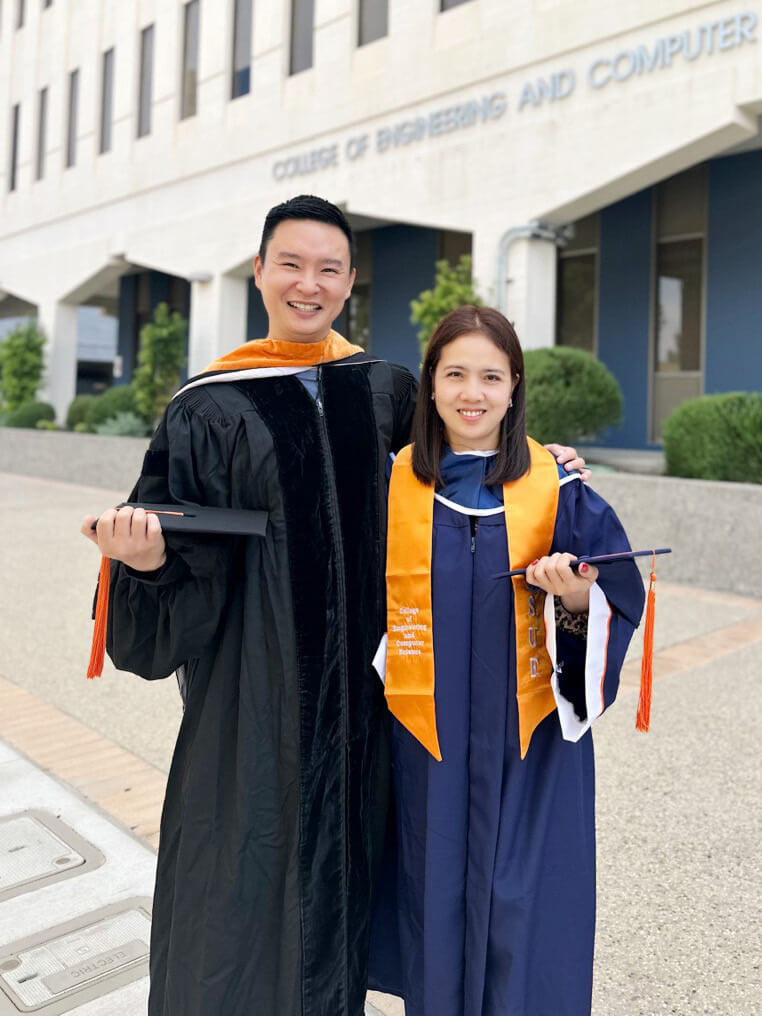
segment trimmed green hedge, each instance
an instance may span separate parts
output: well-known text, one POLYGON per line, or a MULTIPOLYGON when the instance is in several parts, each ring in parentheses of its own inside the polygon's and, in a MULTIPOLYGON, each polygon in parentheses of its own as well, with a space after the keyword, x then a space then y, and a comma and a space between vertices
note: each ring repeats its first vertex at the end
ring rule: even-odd
POLYGON ((116 415, 96 426, 96 433, 101 435, 145 437, 149 435, 149 428, 144 419, 132 412, 119 411, 116 415))
POLYGON ((84 421, 90 431, 95 432, 97 427, 108 420, 116 417, 118 413, 125 412, 141 416, 137 409, 135 398, 135 391, 131 385, 123 385, 110 388, 97 398, 87 411, 84 421))
POLYGON ((36 428, 39 420, 55 421, 55 411, 53 406, 45 402, 29 401, 9 412, 5 418, 4 425, 8 427, 19 428, 36 428))
POLYGON ((663 438, 667 475, 740 482, 762 483, 762 393, 735 393, 702 396, 685 402, 671 413, 664 425, 663 438))
POLYGON ((75 397, 68 407, 66 419, 66 427, 71 430, 75 430, 78 424, 86 423, 87 413, 97 400, 99 396, 91 394, 84 394, 75 397))
POLYGON ((617 381, 604 365, 584 351, 567 347, 553 347, 529 350, 524 353, 527 400, 527 431, 540 444, 553 441, 566 444, 577 442, 581 438, 593 438, 602 428, 620 423, 622 410, 622 395, 617 381))

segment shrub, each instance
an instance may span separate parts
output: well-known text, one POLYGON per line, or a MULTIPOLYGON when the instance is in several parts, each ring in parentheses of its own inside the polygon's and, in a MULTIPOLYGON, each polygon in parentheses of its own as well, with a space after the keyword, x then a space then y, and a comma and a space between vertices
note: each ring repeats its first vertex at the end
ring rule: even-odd
POLYGON ((562 443, 573 443, 582 438, 591 438, 604 427, 618 423, 621 419, 622 397, 618 383, 605 366, 583 350, 564 347, 554 347, 525 351, 525 367, 527 391, 527 428, 530 435, 541 443, 556 441, 562 443))
POLYGON ((145 420, 133 412, 125 411, 119 411, 116 415, 97 425, 95 429, 96 433, 100 435, 144 437, 148 435, 149 428, 145 420))
POLYGON ((435 283, 432 289, 422 291, 417 300, 411 301, 411 323, 419 325, 418 337, 423 352, 440 320, 449 312, 464 304, 481 306, 482 302, 472 282, 472 260, 470 255, 461 255, 458 264, 453 268, 447 260, 436 261, 435 283))
POLYGON ((132 385, 123 385, 110 388, 101 395, 96 397, 86 413, 84 421, 90 431, 95 432, 97 426, 114 417, 120 412, 129 412, 139 416, 136 404, 135 391, 132 385))
POLYGON ((66 427, 70 430, 76 430, 78 424, 86 422, 86 417, 89 410, 97 400, 98 396, 91 394, 83 394, 75 397, 69 406, 66 417, 66 427))
POLYGON ((39 430, 56 431, 60 429, 54 420, 42 419, 38 419, 35 426, 39 430))
POLYGON ((0 345, 0 401, 6 409, 14 410, 34 400, 42 380, 44 365, 44 356, 45 336, 32 319, 12 329, 0 345))
POLYGON ((686 401, 672 412, 664 424, 663 436, 667 475, 730 481, 762 483, 762 393, 738 392, 703 396, 686 401))
POLYGON ((180 373, 185 361, 187 322, 178 312, 170 312, 167 303, 159 303, 154 312, 154 319, 141 329, 138 359, 139 365, 135 372, 132 384, 136 395, 136 412, 152 423, 156 423, 179 385, 180 373))
POLYGON ((8 413, 5 420, 5 426, 17 428, 36 428, 38 421, 44 420, 49 421, 55 421, 55 411, 53 406, 47 403, 31 400, 8 413))

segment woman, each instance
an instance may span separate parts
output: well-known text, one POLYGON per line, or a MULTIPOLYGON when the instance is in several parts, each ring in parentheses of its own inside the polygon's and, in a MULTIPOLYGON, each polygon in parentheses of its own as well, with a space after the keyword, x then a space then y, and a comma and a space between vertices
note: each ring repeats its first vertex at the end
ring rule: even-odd
POLYGON ((633 561, 571 569, 575 556, 628 550, 628 541, 612 509, 575 475, 567 476, 546 451, 526 438, 524 360, 513 326, 496 310, 463 306, 444 317, 427 347, 411 444, 400 452, 391 471, 387 578, 388 644, 377 657, 392 714, 397 825, 396 917, 400 952, 376 937, 372 984, 405 997, 407 1016, 581 1016, 590 1012, 595 908, 594 768, 590 723, 615 699, 622 660, 643 608, 643 584, 633 561), (497 577, 509 569, 527 566, 526 579, 497 577))

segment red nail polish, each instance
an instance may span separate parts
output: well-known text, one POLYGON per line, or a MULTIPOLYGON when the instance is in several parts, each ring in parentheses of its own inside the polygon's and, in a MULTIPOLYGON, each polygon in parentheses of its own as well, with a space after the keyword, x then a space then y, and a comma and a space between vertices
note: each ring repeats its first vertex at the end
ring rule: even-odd
POLYGON ((534 559, 536 560, 532 561, 530 566, 533 567, 537 565, 539 561, 539 559, 534 559))
POLYGON ((588 566, 587 564, 583 562, 580 566, 579 568, 580 572, 585 573, 588 571, 588 566))

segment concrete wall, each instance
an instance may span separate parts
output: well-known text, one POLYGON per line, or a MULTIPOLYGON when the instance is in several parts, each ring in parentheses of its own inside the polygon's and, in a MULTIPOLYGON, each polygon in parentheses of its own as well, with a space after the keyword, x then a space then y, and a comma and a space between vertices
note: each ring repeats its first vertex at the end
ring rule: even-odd
MULTIPOLYGON (((614 506, 635 548, 671 546, 675 553, 657 560, 657 573, 662 579, 759 597, 762 571, 762 543, 759 539, 759 520, 762 516, 762 485, 735 484, 627 474, 594 474, 592 486, 614 506)), ((0 473, 18 473, 121 491, 127 496, 140 470, 147 440, 0 428, 0 473)), ((93 512, 104 507, 93 490, 93 512)), ((0 483, 9 482, 0 474, 0 483)))

